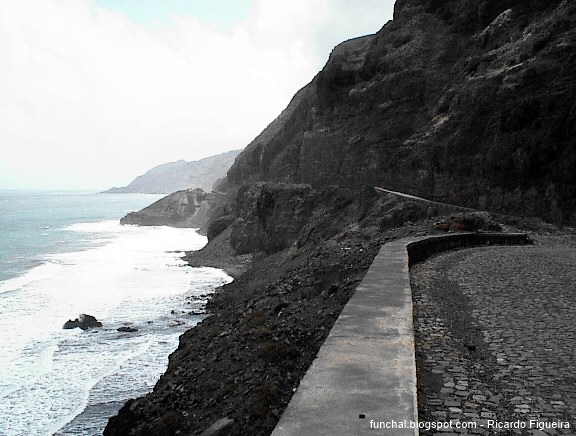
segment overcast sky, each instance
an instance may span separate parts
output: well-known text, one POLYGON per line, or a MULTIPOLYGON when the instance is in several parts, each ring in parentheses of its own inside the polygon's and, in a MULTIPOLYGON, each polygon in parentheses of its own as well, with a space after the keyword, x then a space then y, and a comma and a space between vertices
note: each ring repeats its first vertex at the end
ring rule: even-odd
POLYGON ((0 0, 0 188, 99 189, 127 185, 138 175, 157 165, 181 159, 191 161, 245 146, 256 136, 284 109, 295 92, 310 81, 325 63, 333 47, 343 40, 376 32, 392 17, 394 0, 0 0))

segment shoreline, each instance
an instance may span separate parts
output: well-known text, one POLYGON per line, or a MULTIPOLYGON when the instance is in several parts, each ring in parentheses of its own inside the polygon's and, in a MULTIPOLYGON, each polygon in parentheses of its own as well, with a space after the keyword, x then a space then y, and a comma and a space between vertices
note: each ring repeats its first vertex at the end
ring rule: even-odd
MULTIPOLYGON (((172 309, 184 308, 184 294, 202 292, 202 282, 193 290, 190 285, 190 275, 181 267, 186 265, 179 257, 182 246, 191 248, 203 246, 203 238, 175 229, 122 228, 112 217, 93 217, 76 198, 66 197, 65 210, 75 212, 79 219, 71 225, 68 215, 48 229, 57 239, 64 232, 69 232, 59 246, 42 246, 40 263, 17 277, 3 282, 2 305, 5 311, 2 321, 5 333, 2 359, 5 391, 2 396, 3 427, 10 434, 54 432, 71 423, 90 405, 116 400, 123 404, 126 398, 148 392, 163 372, 168 355, 177 347, 178 338, 187 326, 175 328, 170 325, 172 309), (92 314, 105 325, 86 331, 62 329, 68 319, 73 319, 82 313, 92 314), (137 326, 140 332, 128 335, 116 330, 125 325, 137 326)), ((223 283, 224 272, 207 271, 199 276, 203 283, 223 283)), ((94 209, 112 215, 119 206, 105 198, 94 209)), ((29 221, 42 231, 44 217, 31 214, 29 221)), ((103 430, 111 412, 102 410, 99 423, 103 430)), ((185 316, 189 328, 198 321, 198 317, 185 316)))
POLYGON ((217 236, 201 249, 194 251, 186 251, 182 258, 190 267, 201 267, 203 266, 217 268, 222 270, 235 279, 239 277, 251 268, 254 264, 254 257, 252 254, 240 255, 234 255, 230 247, 229 241, 231 230, 227 229, 217 236))
MULTIPOLYGON (((231 419, 229 435, 251 434, 255 436, 270 434, 328 334, 334 322, 364 276, 383 243, 423 232, 425 227, 414 225, 385 231, 369 240, 346 237, 299 249, 297 253, 279 252, 256 261, 231 283, 220 288, 207 303, 208 317, 182 335, 178 349, 171 355, 168 369, 158 382, 152 394, 127 403, 119 415, 110 419, 105 435, 141 435, 174 430, 178 427, 172 420, 176 415, 170 403, 188 411, 185 417, 189 434, 199 434, 223 418, 231 419)), ((227 271, 234 272, 240 265, 233 259, 214 261, 212 254, 200 250, 193 258, 192 265, 225 267, 227 271)))
MULTIPOLYGON (((105 431, 104 436, 142 436, 150 434, 176 434, 198 435, 216 423, 226 423, 228 435, 266 436, 272 432, 297 387, 312 363, 335 321, 369 268, 383 244, 404 237, 447 234, 435 226, 440 219, 457 228, 470 220, 480 225, 479 214, 465 217, 450 215, 409 221, 408 216, 426 215, 429 206, 414 201, 385 197, 387 207, 401 208, 407 215, 385 227, 377 217, 382 212, 375 206, 376 215, 367 214, 361 225, 346 226, 346 221, 339 223, 338 231, 319 236, 301 245, 294 244, 275 252, 235 256, 230 244, 231 227, 214 237, 206 247, 183 258, 192 266, 210 266, 223 269, 235 278, 232 282, 218 289, 206 306, 209 316, 181 336, 178 348, 171 354, 168 367, 151 394, 127 402, 117 416, 111 417, 105 431)), ((496 222, 487 215, 482 222, 491 229, 500 226, 504 232, 551 230, 550 226, 531 220, 499 218, 496 222)))

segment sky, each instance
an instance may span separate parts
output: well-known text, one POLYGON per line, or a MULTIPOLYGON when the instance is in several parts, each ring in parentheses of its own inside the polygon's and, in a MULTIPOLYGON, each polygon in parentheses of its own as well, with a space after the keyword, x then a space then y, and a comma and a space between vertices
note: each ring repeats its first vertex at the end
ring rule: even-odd
POLYGON ((0 189, 69 189, 98 190, 127 185, 137 176, 158 165, 182 159, 193 161, 230 150, 244 148, 285 108, 296 91, 307 84, 325 64, 333 47, 344 40, 377 32, 392 17, 394 0, 0 0, 0 189))

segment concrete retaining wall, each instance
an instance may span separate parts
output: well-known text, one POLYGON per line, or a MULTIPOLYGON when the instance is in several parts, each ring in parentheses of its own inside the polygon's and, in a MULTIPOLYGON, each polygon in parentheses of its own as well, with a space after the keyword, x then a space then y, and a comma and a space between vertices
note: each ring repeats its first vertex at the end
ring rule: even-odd
POLYGON ((514 245, 531 243, 526 234, 499 234, 467 233, 397 240, 384 245, 370 267, 366 275, 343 310, 272 434, 276 436, 341 435, 371 435, 418 436, 418 428, 409 428, 418 424, 416 365, 414 343, 412 294, 408 267, 435 253, 460 247, 494 244, 514 245))
POLYGON ((451 250, 458 248, 489 245, 522 245, 531 244, 532 240, 524 233, 461 233, 457 234, 452 234, 428 237, 408 244, 407 248, 409 255, 409 265, 411 266, 424 260, 434 254, 439 252, 451 250))

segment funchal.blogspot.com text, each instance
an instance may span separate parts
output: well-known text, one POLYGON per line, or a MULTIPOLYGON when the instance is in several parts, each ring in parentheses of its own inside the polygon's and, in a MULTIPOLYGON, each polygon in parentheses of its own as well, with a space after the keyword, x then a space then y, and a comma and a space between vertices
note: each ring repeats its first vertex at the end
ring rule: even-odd
POLYGON ((429 422, 421 421, 417 422, 408 420, 402 421, 381 421, 369 420, 370 429, 406 429, 437 430, 441 431, 463 429, 472 429, 481 428, 497 430, 508 429, 536 429, 542 431, 548 429, 567 429, 571 428, 570 423, 562 421, 541 421, 537 420, 515 421, 500 421, 488 419, 480 422, 472 421, 435 421, 429 422))

